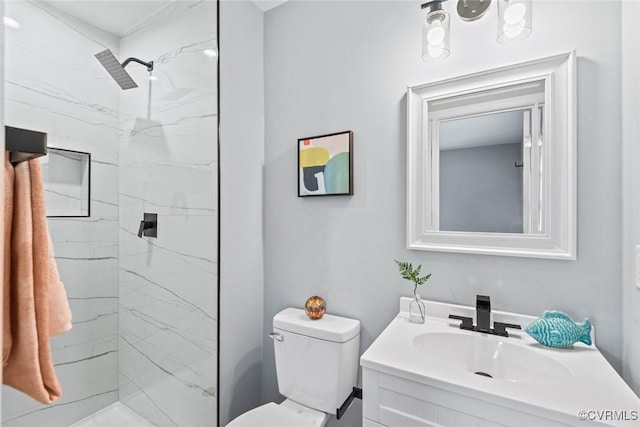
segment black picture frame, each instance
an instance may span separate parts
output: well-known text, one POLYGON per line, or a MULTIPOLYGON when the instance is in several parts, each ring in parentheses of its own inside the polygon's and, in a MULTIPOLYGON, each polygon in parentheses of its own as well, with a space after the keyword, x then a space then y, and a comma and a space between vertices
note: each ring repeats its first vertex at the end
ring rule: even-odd
POLYGON ((298 197, 343 196, 350 196, 354 194, 353 187, 353 131, 345 131, 298 139, 298 197))

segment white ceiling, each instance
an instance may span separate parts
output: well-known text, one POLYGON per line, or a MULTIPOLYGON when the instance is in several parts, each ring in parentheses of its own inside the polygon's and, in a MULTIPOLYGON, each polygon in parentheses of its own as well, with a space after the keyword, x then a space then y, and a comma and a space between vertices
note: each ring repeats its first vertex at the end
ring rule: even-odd
MULTIPOLYGON (((50 5, 94 26, 114 35, 120 38, 124 37, 132 33, 166 9, 178 5, 183 6, 189 3, 196 3, 196 0, 137 0, 132 1, 116 0, 44 0, 50 5)), ((253 0, 254 4, 263 11, 267 11, 284 3, 289 0, 253 0)))
POLYGON ((124 37, 143 20, 147 17, 154 14, 159 10, 169 5, 172 0, 158 1, 120 1, 88 0, 76 1, 50 0, 46 2, 67 13, 92 25, 119 37, 124 37))
POLYGON ((127 36, 152 21, 158 16, 168 13, 177 8, 185 8, 199 1, 195 0, 137 0, 132 1, 116 0, 46 0, 45 3, 120 38, 127 36))

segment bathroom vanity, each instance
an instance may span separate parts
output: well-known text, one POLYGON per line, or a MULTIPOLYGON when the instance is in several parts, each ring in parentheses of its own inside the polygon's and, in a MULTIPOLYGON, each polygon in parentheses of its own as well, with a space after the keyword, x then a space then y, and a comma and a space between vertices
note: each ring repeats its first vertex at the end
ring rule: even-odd
MULTIPOLYGON (((627 426, 640 424, 640 400, 613 369, 595 346, 588 346, 578 343, 567 349, 554 349, 543 347, 521 330, 509 330, 508 338, 460 329, 460 321, 448 319, 449 315, 474 317, 476 308, 426 301, 427 318, 425 324, 410 323, 408 313, 410 298, 401 298, 399 313, 361 358, 363 393, 363 427, 491 426, 546 427, 603 425, 627 426)), ((536 317, 493 311, 491 321, 528 326, 536 317)))

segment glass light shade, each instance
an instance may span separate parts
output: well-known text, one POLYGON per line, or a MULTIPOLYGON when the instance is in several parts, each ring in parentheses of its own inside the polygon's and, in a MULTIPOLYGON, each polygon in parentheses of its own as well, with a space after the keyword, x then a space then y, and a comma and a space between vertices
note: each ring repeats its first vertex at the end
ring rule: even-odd
POLYGON ((498 16, 497 41, 501 43, 508 43, 522 40, 529 36, 532 31, 532 0, 498 0, 498 16))
POLYGON ((449 56, 450 52, 450 18, 448 13, 442 10, 431 11, 426 17, 423 29, 422 60, 430 62, 434 62, 443 60, 449 56))

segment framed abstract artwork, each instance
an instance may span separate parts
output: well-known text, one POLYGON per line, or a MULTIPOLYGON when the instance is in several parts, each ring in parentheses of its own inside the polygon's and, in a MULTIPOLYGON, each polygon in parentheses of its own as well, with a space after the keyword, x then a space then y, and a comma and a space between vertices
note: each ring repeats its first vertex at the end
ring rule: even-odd
POLYGON ((330 134, 298 139, 298 197, 341 195, 353 195, 353 131, 348 131, 330 134))

